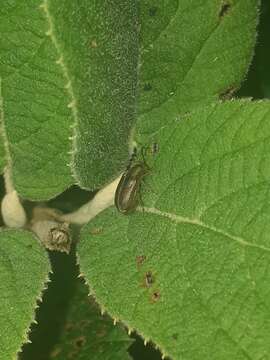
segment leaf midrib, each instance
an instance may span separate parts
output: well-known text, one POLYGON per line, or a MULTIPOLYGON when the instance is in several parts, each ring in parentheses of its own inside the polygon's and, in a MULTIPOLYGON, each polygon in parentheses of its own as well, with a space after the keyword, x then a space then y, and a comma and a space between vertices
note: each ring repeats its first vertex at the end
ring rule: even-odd
POLYGON ((194 225, 223 236, 231 240, 236 242, 242 246, 250 247, 259 249, 266 252, 270 252, 270 248, 260 245, 244 239, 239 236, 236 236, 212 225, 208 225, 197 218, 192 218, 186 217, 172 213, 165 212, 153 207, 138 207, 138 211, 144 212, 159 216, 170 219, 173 222, 179 224, 189 224, 194 225))
MULTIPOLYGON (((62 70, 63 75, 66 82, 65 89, 70 99, 70 103, 66 106, 70 109, 74 121, 74 125, 73 128, 75 132, 75 124, 78 124, 78 119, 79 117, 78 112, 77 101, 75 95, 71 78, 69 74, 69 70, 65 61, 64 60, 64 56, 62 52, 56 36, 55 34, 52 16, 50 15, 48 0, 44 0, 40 6, 40 8, 43 12, 46 20, 48 24, 48 29, 46 34, 51 40, 52 44, 55 48, 59 58, 55 61, 57 65, 59 65, 62 70)), ((73 134, 69 139, 74 143, 76 136, 73 134)))

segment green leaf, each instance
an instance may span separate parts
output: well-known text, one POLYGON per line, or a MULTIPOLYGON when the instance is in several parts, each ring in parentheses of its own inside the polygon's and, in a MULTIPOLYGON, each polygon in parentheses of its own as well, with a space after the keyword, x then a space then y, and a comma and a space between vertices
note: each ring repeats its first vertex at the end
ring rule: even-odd
POLYGON ((114 176, 118 175, 120 170, 126 165, 128 154, 128 146, 131 129, 134 124, 138 65, 138 32, 137 1, 120 0, 116 2, 109 0, 64 1, 70 10, 63 12, 63 0, 58 0, 59 5, 56 11, 52 8, 57 19, 62 20, 57 22, 57 31, 64 45, 64 51, 72 53, 67 59, 68 68, 75 68, 73 81, 78 107, 78 114, 75 132, 75 154, 73 163, 75 175, 81 187, 90 189, 94 189, 102 185, 114 176), (78 33, 81 37, 78 42, 78 33))
POLYGON ((206 0, 202 1, 194 0, 171 1, 155 0, 156 1, 140 1, 141 29, 141 64, 139 76, 139 104, 140 122, 145 132, 153 131, 153 124, 156 124, 156 128, 169 121, 168 114, 172 117, 182 114, 206 103, 210 103, 217 99, 230 96, 239 86, 247 70, 251 60, 255 43, 259 1, 255 0, 206 0))
POLYGON ((54 197, 73 183, 70 166, 77 182, 84 188, 95 189, 116 176, 126 163, 128 155, 128 147, 136 114, 140 114, 141 123, 147 130, 167 122, 167 114, 176 115, 231 92, 238 87, 249 64, 255 39, 258 0, 223 1, 217 0, 199 1, 191 0, 173 1, 155 0, 149 5, 148 0, 138 3, 127 0, 117 1, 117 7, 113 1, 44 0, 38 7, 35 1, 31 0, 26 4, 16 1, 4 2, 0 11, 1 52, 0 65, 0 75, 2 83, 3 120, 6 134, 14 184, 21 196, 35 200, 43 200, 54 197))
POLYGON ((97 1, 44 0, 39 7, 36 1, 30 0, 27 4, 14 1, 3 4, 0 11, 1 54, 0 65, 0 75, 2 79, 2 89, 4 121, 13 169, 13 181, 18 192, 24 197, 36 200, 51 198, 64 190, 73 183, 69 166, 71 162, 76 179, 82 187, 94 188, 105 182, 126 163, 128 141, 135 114, 135 92, 137 84, 138 31, 136 3, 125 0, 118 1, 117 6, 111 1, 97 1), (119 137, 125 140, 118 144, 119 137), (72 162, 70 151, 74 153, 72 162))
POLYGON ((0 44, 1 51, 0 64, 0 76, 2 80, 2 87, 1 94, 3 106, 3 121, 8 144, 9 154, 12 166, 13 181, 17 191, 24 197, 35 200, 47 199, 56 195, 66 189, 73 181, 70 174, 70 168, 66 165, 71 161, 68 153, 71 149, 71 142, 68 138, 72 133, 71 127, 73 120, 71 109, 67 107, 71 101, 69 91, 65 88, 68 82, 61 60, 61 54, 54 37, 52 25, 45 12, 36 1, 32 0, 27 2, 13 1, 4 2, 1 6, 0 13, 0 31, 1 35, 0 44))
POLYGON ((78 249, 81 269, 96 299, 114 318, 118 318, 130 328, 136 330, 146 339, 152 340, 161 350, 163 354, 175 359, 193 360, 198 359, 260 359, 270 352, 269 334, 270 330, 269 313, 270 213, 269 201, 270 179, 270 102, 236 101, 216 104, 199 109, 190 115, 171 121, 148 139, 148 144, 158 143, 159 153, 150 153, 146 147, 146 160, 151 170, 140 188, 144 208, 129 216, 120 214, 113 208, 107 210, 83 228, 81 241, 78 249))
POLYGON ((48 274, 50 270, 49 261, 46 253, 44 249, 40 247, 38 241, 30 232, 22 231, 9 230, 0 232, 0 281, 1 285, 0 308, 1 327, 0 346, 0 358, 4 360, 17 359, 16 355, 23 343, 28 340, 28 335, 29 327, 34 318, 34 313, 37 306, 37 299, 40 299, 42 291, 48 279, 48 274))
MULTIPOLYGON (((124 32, 126 37, 117 37, 120 43, 113 41, 101 42, 101 50, 98 45, 94 50, 95 57, 90 62, 97 70, 88 81, 100 84, 100 88, 94 94, 95 101, 89 114, 93 113, 94 119, 91 125, 86 117, 79 119, 77 149, 75 156, 75 171, 82 187, 92 187, 93 183, 98 186, 108 179, 112 178, 123 165, 123 159, 126 159, 128 132, 123 133, 120 126, 122 117, 128 118, 122 102, 118 97, 128 100, 127 104, 132 116, 133 102, 136 100, 141 125, 145 132, 153 128, 153 123, 158 125, 166 123, 168 113, 175 116, 202 104, 233 93, 240 84, 251 60, 255 41, 256 27, 258 19, 258 0, 225 1, 213 0, 200 2, 196 0, 172 1, 156 0, 151 2, 142 0, 139 4, 139 19, 140 27, 139 40, 140 44, 138 91, 134 100, 136 76, 133 71, 137 66, 136 30, 134 26, 136 9, 131 7, 131 3, 123 2, 129 10, 122 13, 123 4, 118 8, 114 6, 109 12, 107 2, 99 6, 100 16, 107 21, 103 29, 99 28, 94 37, 108 37, 116 36, 109 31, 116 29, 110 22, 115 22, 114 17, 119 18, 115 35, 124 32), (127 97, 120 91, 112 92, 112 88, 108 87, 108 104, 104 104, 107 94, 103 89, 108 79, 110 83, 114 83, 114 75, 120 71, 111 71, 111 66, 124 71, 118 78, 118 85, 123 84, 123 90, 126 94, 128 87, 132 96, 127 97), (108 69, 109 63, 104 57, 104 51, 114 52, 118 54, 116 64, 113 56, 109 58, 111 62, 110 73, 100 69, 108 69), (93 144, 97 156, 93 159, 93 148, 88 144, 93 144), (122 153, 117 159, 116 151, 122 153), (106 81, 100 75, 105 73, 106 81), (118 102, 114 99, 113 93, 117 96, 118 102), (99 116, 104 120, 98 122, 99 116), (100 138, 101 128, 104 132, 100 138), (105 150, 105 158, 101 157, 105 150), (134 22, 129 22, 132 17, 134 22), (117 48, 111 47, 111 43, 117 48), (122 139, 119 145, 118 139, 122 139), (97 130, 92 129, 93 125, 97 130)), ((96 0, 92 7, 96 9, 96 0)), ((95 19, 92 23, 95 30, 95 19)))
POLYGON ((92 358, 93 360, 120 359, 130 359, 127 350, 133 341, 127 335, 125 331, 119 326, 114 326, 112 320, 107 316, 102 316, 98 307, 92 298, 88 296, 87 288, 81 281, 77 280, 75 294, 72 299, 69 309, 64 330, 51 354, 52 359, 58 360, 72 358, 80 360, 92 358))

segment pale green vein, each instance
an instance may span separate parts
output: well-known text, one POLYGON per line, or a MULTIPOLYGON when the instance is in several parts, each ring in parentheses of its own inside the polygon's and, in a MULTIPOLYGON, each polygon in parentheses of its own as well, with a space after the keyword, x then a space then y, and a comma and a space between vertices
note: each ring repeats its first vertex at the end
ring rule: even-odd
POLYGON ((240 237, 231 234, 213 226, 209 225, 206 224, 199 219, 193 218, 184 217, 179 215, 171 214, 173 213, 164 212, 152 207, 151 208, 145 207, 141 208, 141 207, 137 209, 142 212, 150 213, 156 215, 167 218, 174 222, 178 224, 190 224, 198 226, 205 229, 221 235, 229 239, 238 243, 242 246, 257 248, 264 251, 269 252, 270 252, 270 248, 263 246, 247 241, 240 237))
MULTIPOLYGON (((62 52, 56 36, 55 34, 52 16, 50 15, 48 0, 44 0, 40 7, 44 11, 45 17, 48 23, 48 29, 46 34, 50 39, 60 57, 55 62, 61 67, 66 83, 65 88, 71 100, 67 106, 71 111, 72 115, 74 119, 74 124, 71 126, 73 134, 69 139, 71 140, 75 148, 77 148, 76 143, 75 145, 76 139, 76 135, 75 130, 78 123, 78 112, 77 103, 74 92, 70 75, 69 74, 68 68, 64 60, 64 56, 62 52)), ((73 153, 71 150, 70 152, 71 156, 73 153)))
POLYGON ((0 76, 0 128, 2 133, 2 137, 4 144, 5 154, 9 168, 10 181, 12 182, 12 172, 11 174, 12 168, 12 162, 10 154, 9 145, 6 133, 4 122, 4 102, 2 92, 2 79, 0 76))

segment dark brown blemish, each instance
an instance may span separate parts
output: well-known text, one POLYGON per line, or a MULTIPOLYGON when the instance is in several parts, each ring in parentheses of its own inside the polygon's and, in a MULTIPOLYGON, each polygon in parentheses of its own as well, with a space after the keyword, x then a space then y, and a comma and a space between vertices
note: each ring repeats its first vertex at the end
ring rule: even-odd
POLYGON ((145 91, 151 91, 152 89, 152 87, 150 83, 145 83, 143 89, 145 91))
POLYGON ((221 19, 222 18, 226 15, 227 15, 231 7, 231 3, 230 3, 227 1, 223 1, 219 14, 219 18, 221 19))
POLYGON ((146 256, 142 255, 140 255, 136 257, 136 263, 138 267, 142 266, 142 265, 146 259, 146 256))
POLYGON ((154 277, 151 271, 147 271, 149 272, 146 272, 144 280, 144 283, 147 288, 150 288, 154 283, 154 277))
POLYGON ((176 333, 172 334, 172 336, 173 340, 177 340, 179 336, 179 334, 177 333, 176 333))
POLYGON ((85 344, 86 342, 86 338, 83 336, 82 336, 78 337, 78 338, 74 340, 74 344, 77 349, 78 349, 82 348, 85 344))
POLYGON ((151 299, 154 304, 155 302, 156 304, 157 300, 158 302, 161 296, 160 292, 157 290, 152 294, 151 299))

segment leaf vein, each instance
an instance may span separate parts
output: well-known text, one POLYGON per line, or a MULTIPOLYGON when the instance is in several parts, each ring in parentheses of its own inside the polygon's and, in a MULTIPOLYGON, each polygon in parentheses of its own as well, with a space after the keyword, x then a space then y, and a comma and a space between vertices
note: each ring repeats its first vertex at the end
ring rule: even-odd
POLYGON ((231 240, 236 242, 242 246, 247 247, 251 247, 259 249, 268 252, 270 252, 270 248, 269 248, 265 246, 254 243, 251 242, 244 239, 239 236, 234 235, 213 226, 205 223, 198 219, 185 217, 171 213, 165 212, 155 208, 151 207, 152 208, 145 207, 141 208, 140 206, 137 210, 142 211, 170 219, 172 221, 178 224, 189 224, 194 225, 221 235, 231 240))

